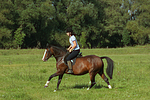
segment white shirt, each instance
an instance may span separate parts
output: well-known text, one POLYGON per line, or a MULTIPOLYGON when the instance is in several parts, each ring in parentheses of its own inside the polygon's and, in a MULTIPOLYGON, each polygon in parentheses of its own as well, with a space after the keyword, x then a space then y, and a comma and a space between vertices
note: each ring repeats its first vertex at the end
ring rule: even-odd
POLYGON ((69 39, 69 41, 72 47, 74 46, 73 41, 76 41, 77 46, 72 50, 79 50, 80 48, 78 44, 75 36, 73 34, 69 39))

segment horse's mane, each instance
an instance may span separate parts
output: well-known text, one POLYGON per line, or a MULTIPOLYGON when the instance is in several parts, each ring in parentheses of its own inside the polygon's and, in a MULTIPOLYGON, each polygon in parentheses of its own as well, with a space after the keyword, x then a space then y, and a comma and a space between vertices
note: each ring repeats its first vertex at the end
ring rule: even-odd
POLYGON ((65 48, 56 46, 52 46, 49 48, 52 48, 55 53, 55 55, 58 55, 56 56, 60 55, 64 55, 68 52, 67 51, 65 48))
POLYGON ((59 51, 67 52, 68 51, 64 48, 59 46, 50 46, 53 48, 58 50, 59 51))

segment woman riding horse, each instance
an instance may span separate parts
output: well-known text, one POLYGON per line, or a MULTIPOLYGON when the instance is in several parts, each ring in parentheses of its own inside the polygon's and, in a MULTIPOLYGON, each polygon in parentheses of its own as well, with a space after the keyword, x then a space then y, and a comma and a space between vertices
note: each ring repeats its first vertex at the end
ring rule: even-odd
POLYGON ((71 45, 69 47, 67 50, 70 52, 69 56, 66 58, 68 66, 68 70, 69 69, 67 73, 73 74, 71 73, 73 73, 72 69, 71 62, 70 60, 76 57, 80 51, 80 48, 78 44, 74 33, 73 34, 73 30, 71 28, 67 28, 66 33, 69 37, 69 41, 71 45), (72 50, 73 50, 73 51, 72 52, 72 50))
MULTIPOLYGON (((77 58, 76 57, 76 61, 75 63, 72 67, 73 73, 72 75, 83 75, 87 73, 89 73, 91 82, 91 85, 87 90, 91 89, 96 83, 95 81, 95 77, 98 73, 107 84, 109 89, 111 89, 112 88, 109 82, 107 77, 105 76, 104 71, 104 64, 102 60, 102 59, 106 59, 107 63, 107 67, 106 72, 108 76, 109 76, 111 80, 112 79, 114 64, 113 65, 113 60, 108 57, 104 56, 106 57, 99 57, 95 55, 88 55, 83 57, 77 58)), ((46 48, 42 59, 43 61, 47 61, 51 56, 55 56, 54 57, 56 60, 56 66, 57 70, 54 74, 50 75, 50 76, 46 83, 44 87, 48 87, 48 85, 50 81, 53 77, 59 76, 59 78, 57 84, 57 89, 58 89, 64 74, 67 73, 68 69, 68 66, 65 64, 64 59, 65 55, 66 57, 67 51, 61 48, 55 46, 51 46, 46 48)))

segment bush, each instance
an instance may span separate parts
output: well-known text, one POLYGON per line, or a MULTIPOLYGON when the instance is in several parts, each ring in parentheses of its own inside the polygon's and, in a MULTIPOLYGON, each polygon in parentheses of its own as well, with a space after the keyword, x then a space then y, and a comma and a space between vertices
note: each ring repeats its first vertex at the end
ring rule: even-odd
POLYGON ((131 39, 130 38, 129 32, 126 30, 124 30, 122 34, 122 38, 121 43, 122 41, 125 46, 129 45, 131 39))

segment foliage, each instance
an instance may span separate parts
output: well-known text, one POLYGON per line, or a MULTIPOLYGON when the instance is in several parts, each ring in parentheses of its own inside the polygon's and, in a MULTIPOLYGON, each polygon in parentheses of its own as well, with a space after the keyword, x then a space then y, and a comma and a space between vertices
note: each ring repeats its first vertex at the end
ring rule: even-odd
POLYGON ((3 48, 11 48, 12 46, 12 45, 11 41, 12 43, 11 38, 11 30, 7 29, 8 28, 1 27, 0 30, 0 34, 1 32, 0 37, 0 47, 3 48))
POLYGON ((80 38, 81 47, 84 48, 88 47, 87 46, 86 41, 86 32, 82 32, 80 38))
POLYGON ((55 38, 56 35, 64 33, 67 27, 72 27, 73 31, 77 34, 77 38, 81 43, 81 47, 87 47, 91 48, 100 47, 119 47, 127 45, 142 45, 150 42, 150 37, 150 5, 149 7, 150 1, 148 0, 106 0, 0 0, 0 48, 15 48, 19 46, 22 48, 35 48, 33 47, 44 48, 46 43, 55 44, 52 42, 57 42, 56 44, 61 43, 65 46, 68 45, 61 42, 66 41, 66 38, 62 39, 55 38), (126 38, 125 36, 126 30, 130 33, 128 35, 126 38), (83 32, 86 36, 82 37, 83 32), (131 40, 126 41, 127 37, 131 40), (135 28, 131 30, 131 26, 135 28))
POLYGON ((122 34, 122 41, 125 46, 129 45, 130 41, 131 41, 129 32, 126 30, 124 30, 122 34))
POLYGON ((14 33, 15 33, 14 37, 16 42, 19 48, 23 43, 23 42, 25 35, 22 31, 22 26, 18 28, 14 33))
POLYGON ((127 27, 126 28, 131 32, 131 36, 136 43, 139 44, 145 44, 148 40, 147 41, 148 35, 148 34, 146 30, 143 26, 139 26, 137 22, 135 21, 131 21, 127 23, 127 27))
POLYGON ((67 35, 62 33, 63 34, 57 33, 56 33, 54 37, 55 39, 59 44, 60 45, 63 47, 68 47, 69 45, 69 40, 67 35))

